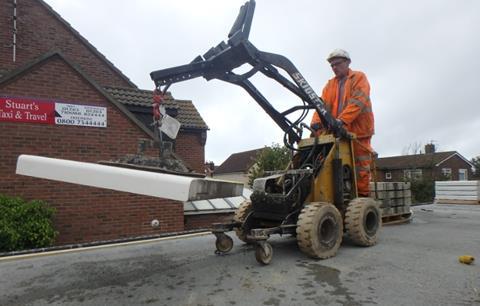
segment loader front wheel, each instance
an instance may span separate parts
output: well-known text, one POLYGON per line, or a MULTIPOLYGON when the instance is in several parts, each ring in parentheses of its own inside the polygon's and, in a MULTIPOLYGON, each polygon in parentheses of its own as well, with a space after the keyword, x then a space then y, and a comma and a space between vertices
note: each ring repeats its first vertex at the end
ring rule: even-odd
POLYGON ((354 243, 360 246, 371 246, 376 244, 379 231, 382 225, 382 221, 381 212, 379 206, 374 199, 365 197, 366 198, 358 198, 354 199, 349 203, 345 213, 345 228, 348 235, 354 243))
POLYGON ((341 214, 335 206, 328 203, 318 202, 314 202, 306 205, 302 210, 298 218, 297 227, 297 242, 301 251, 313 258, 324 259, 335 256, 336 253, 342 241, 343 229, 343 222, 341 214))
POLYGON ((233 247, 233 239, 229 236, 223 233, 217 235, 217 238, 215 243, 217 251, 218 252, 223 254, 229 252, 233 247))
POLYGON ((271 245, 267 242, 259 242, 256 247, 255 252, 255 257, 257 261, 258 262, 264 265, 268 265, 271 261, 273 257, 273 250, 271 245))
POLYGON ((243 226, 246 219, 249 214, 252 210, 252 205, 251 201, 245 200, 247 201, 242 202, 238 208, 235 212, 234 219, 235 222, 241 222, 242 226, 234 229, 238 238, 242 241, 246 243, 250 243, 252 242, 247 239, 247 230, 243 226))

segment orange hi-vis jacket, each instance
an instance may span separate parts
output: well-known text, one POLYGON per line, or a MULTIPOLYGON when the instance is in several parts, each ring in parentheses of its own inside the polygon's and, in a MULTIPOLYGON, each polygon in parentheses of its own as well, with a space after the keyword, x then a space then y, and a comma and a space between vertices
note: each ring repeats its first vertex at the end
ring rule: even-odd
MULTIPOLYGON (((374 133, 374 118, 370 98, 370 86, 364 73, 359 71, 353 71, 350 68, 344 85, 343 96, 340 100, 342 104, 340 113, 338 114, 338 108, 339 80, 335 77, 329 80, 323 90, 322 95, 322 99, 325 103, 327 108, 334 118, 340 119, 344 123, 347 130, 356 134, 357 138, 364 138, 371 137, 374 133)), ((321 125, 321 121, 317 112, 315 112, 312 119, 312 124, 317 123, 321 125)))

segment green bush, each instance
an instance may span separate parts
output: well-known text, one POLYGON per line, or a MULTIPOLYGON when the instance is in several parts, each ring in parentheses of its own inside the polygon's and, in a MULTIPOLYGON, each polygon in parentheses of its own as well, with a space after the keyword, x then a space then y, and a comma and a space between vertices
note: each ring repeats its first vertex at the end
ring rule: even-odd
POLYGON ((0 252, 15 251, 49 246, 53 243, 57 233, 54 229, 52 220, 55 210, 49 206, 46 202, 35 200, 28 202, 16 197, 11 197, 0 195, 0 252))
POLYGON ((434 185, 434 181, 429 179, 411 179, 413 180, 409 180, 411 184, 411 188, 412 196, 413 197, 412 202, 416 204, 419 203, 429 203, 433 202, 434 196, 434 191, 435 187, 434 185))
POLYGON ((253 185, 253 181, 257 178, 265 176, 265 171, 284 170, 287 166, 291 158, 290 150, 286 147, 278 144, 273 144, 269 147, 265 146, 259 153, 256 157, 254 163, 249 172, 248 179, 249 179, 248 184, 251 188, 253 185))

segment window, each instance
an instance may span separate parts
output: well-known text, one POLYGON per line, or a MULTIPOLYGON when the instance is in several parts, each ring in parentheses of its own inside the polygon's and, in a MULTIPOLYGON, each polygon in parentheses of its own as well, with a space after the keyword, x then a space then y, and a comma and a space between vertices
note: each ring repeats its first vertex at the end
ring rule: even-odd
POLYGON ((451 176, 452 173, 451 168, 442 168, 441 170, 442 176, 448 179, 449 180, 453 179, 452 178, 452 174, 451 176))
POLYGON ((404 177, 406 180, 415 179, 421 179, 422 177, 422 169, 406 169, 408 170, 404 170, 404 177))
POLYGON ((458 180, 462 181, 464 180, 468 180, 468 173, 467 169, 458 169, 459 173, 458 180))
POLYGON ((392 179, 392 175, 391 172, 386 172, 385 174, 385 178, 388 180, 392 179))

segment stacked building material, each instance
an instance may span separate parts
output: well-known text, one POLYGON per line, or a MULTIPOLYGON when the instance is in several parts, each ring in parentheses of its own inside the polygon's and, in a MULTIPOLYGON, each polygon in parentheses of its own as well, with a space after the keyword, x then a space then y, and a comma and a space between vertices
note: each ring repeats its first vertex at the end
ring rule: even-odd
POLYGON ((448 204, 480 204, 480 181, 435 181, 435 203, 448 204))
POLYGON ((402 216, 410 214, 411 196, 410 183, 406 182, 379 182, 375 183, 371 183, 370 190, 371 190, 370 195, 373 198, 377 199, 378 202, 381 203, 382 215, 383 218, 402 216))

